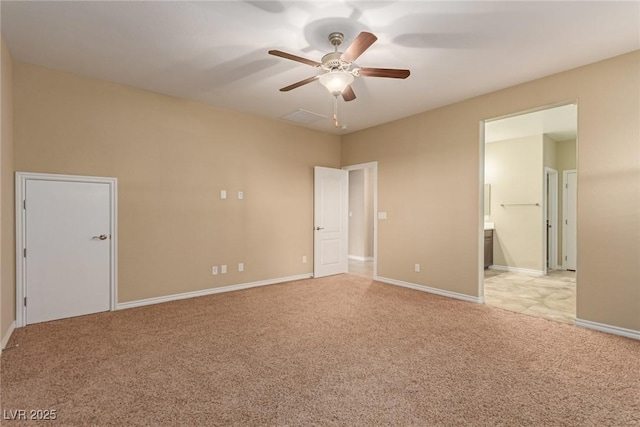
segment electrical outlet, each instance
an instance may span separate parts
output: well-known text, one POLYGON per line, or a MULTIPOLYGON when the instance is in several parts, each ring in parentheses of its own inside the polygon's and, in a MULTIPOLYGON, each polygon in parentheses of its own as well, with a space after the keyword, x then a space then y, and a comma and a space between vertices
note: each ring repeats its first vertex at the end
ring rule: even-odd
POLYGON ((307 256, 302 256, 302 263, 307 263, 307 256))
POLYGON ((414 269, 415 272, 420 272, 420 264, 415 264, 414 269))
POLYGON ((241 272, 244 270, 244 264, 242 263, 238 263, 238 271, 241 272))
POLYGON ((212 275, 217 275, 218 273, 218 268, 217 266, 213 266, 212 269, 212 275))
POLYGON ((227 273, 227 267, 226 265, 222 265, 221 268, 221 273, 223 274, 227 273))

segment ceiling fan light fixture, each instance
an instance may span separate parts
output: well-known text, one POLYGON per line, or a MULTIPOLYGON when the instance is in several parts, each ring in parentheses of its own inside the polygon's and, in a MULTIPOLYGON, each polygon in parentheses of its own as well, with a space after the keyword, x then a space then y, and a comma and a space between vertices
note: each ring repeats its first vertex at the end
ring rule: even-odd
POLYGON ((335 70, 322 75, 319 78, 320 83, 327 88, 327 89, 332 95, 337 96, 341 95, 346 88, 354 81, 354 76, 350 72, 339 70, 335 70))

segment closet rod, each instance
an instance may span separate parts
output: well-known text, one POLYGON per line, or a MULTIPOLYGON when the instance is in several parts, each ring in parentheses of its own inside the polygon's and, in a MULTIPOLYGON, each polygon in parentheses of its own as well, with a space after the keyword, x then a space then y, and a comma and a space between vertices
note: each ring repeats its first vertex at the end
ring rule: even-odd
POLYGON ((540 206, 540 204, 538 203, 507 203, 503 204, 501 204, 499 205, 503 207, 508 206, 540 206))

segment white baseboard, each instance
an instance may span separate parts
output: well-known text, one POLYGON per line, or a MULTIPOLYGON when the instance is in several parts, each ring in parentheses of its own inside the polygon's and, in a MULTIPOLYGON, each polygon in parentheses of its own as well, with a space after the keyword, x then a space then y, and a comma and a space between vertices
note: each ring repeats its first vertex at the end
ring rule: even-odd
POLYGON ((351 259, 359 261, 373 261, 373 257, 365 257, 354 255, 348 255, 348 258, 351 259))
POLYGON ((408 288, 421 291, 470 302, 482 304, 484 303, 484 296, 477 297, 458 293, 426 286, 383 277, 378 276, 373 279, 375 280, 389 284, 408 288))
POLYGON ((164 296, 126 302, 116 304, 116 310, 126 309, 143 306, 202 296, 228 292, 275 284, 280 283, 311 278, 312 274, 304 274, 302 275, 293 276, 246 283, 206 289, 202 290, 164 296))
POLYGON ((510 272, 519 273, 535 276, 544 276, 545 274, 543 270, 526 269, 522 268, 513 267, 497 265, 493 265, 489 266, 490 270, 502 271, 506 271, 510 272))
POLYGON ((640 331, 633 330, 605 324, 589 321, 581 319, 576 319, 575 324, 579 326, 603 332, 621 336, 638 340, 640 340, 640 331))
POLYGON ((4 349, 8 343, 9 339, 11 338, 12 334, 16 327, 16 323, 14 320, 10 325, 6 333, 2 338, 1 343, 1 348, 4 349))

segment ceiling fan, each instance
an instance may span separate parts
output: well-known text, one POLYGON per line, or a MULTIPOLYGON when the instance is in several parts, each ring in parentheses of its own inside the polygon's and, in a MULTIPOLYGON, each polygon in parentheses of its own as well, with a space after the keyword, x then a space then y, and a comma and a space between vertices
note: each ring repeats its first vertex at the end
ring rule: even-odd
POLYGON ((301 57, 278 50, 269 50, 269 54, 309 65, 316 68, 322 68, 325 73, 302 80, 280 89, 280 91, 286 92, 317 80, 336 98, 334 114, 334 123, 338 128, 337 113, 337 97, 341 95, 344 101, 353 101, 356 97, 351 85, 355 77, 361 76, 394 78, 405 79, 410 75, 410 71, 405 69, 369 68, 364 67, 351 69, 352 63, 378 39, 374 34, 367 32, 361 32, 344 52, 337 51, 344 40, 344 34, 340 32, 332 32, 328 37, 330 44, 334 47, 334 51, 323 56, 320 62, 301 57))

